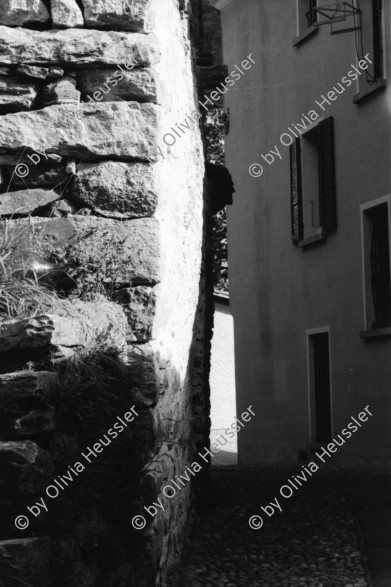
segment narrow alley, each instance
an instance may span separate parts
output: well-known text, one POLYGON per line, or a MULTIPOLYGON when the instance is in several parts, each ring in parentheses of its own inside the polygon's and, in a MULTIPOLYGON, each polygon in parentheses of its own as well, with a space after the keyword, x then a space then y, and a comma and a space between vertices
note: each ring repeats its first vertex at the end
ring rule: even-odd
POLYGON ((389 473, 366 469, 356 470, 330 466, 320 471, 304 486, 287 499, 280 498, 279 489, 293 475, 298 475, 300 464, 293 469, 274 466, 258 468, 222 467, 212 469, 214 493, 213 500, 200 514, 200 520, 186 554, 185 563, 172 585, 191 587, 388 587, 391 583, 391 531, 378 533, 379 523, 391 518, 391 478, 389 473), (260 510, 278 495, 282 510, 269 517, 260 510), (258 530, 249 529, 249 517, 261 514, 265 524, 258 530))

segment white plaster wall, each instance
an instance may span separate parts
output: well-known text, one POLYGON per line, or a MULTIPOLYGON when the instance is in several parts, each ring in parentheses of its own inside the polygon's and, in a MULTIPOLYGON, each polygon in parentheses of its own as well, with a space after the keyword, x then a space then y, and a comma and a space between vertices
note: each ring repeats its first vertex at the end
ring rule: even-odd
POLYGON ((224 429, 230 425, 234 419, 236 412, 235 381, 234 346, 233 318, 228 307, 222 304, 215 303, 214 328, 212 343, 210 384, 211 388, 211 420, 212 430, 219 429, 224 429))
POLYGON ((176 369, 183 381, 186 372, 189 350, 192 339, 192 331, 199 290, 203 216, 203 182, 204 168, 202 144, 198 123, 190 126, 180 138, 175 135, 176 142, 171 148, 163 142, 164 135, 177 123, 182 123, 198 107, 192 74, 191 51, 188 36, 188 22, 179 18, 178 4, 176 0, 151 0, 151 26, 158 39, 162 53, 160 63, 156 68, 160 82, 158 93, 158 102, 162 106, 158 129, 158 143, 165 156, 165 160, 158 154, 155 167, 160 185, 158 209, 156 215, 160 222, 162 276, 153 331, 154 345, 170 353, 176 369))
MULTIPOLYGON (((221 303, 215 302, 214 324, 211 355, 210 387, 211 391, 211 443, 216 442, 216 438, 220 436, 234 421, 236 414, 235 358, 234 351, 234 323, 229 307, 221 303)), ((213 462, 214 465, 236 464, 237 442, 237 434, 231 439, 224 435, 228 442, 224 449, 223 453, 232 453, 232 457, 222 453, 217 454, 213 462)))
POLYGON ((230 267, 230 302, 235 321, 236 367, 238 414, 252 404, 257 418, 239 434, 239 460, 243 465, 269 461, 296 461, 299 450, 310 442, 309 429, 306 329, 329 326, 331 333, 333 424, 337 435, 351 417, 369 404, 377 416, 338 453, 345 463, 384 464, 391 461, 390 423, 391 343, 390 338, 369 342, 362 341, 363 315, 360 204, 390 193, 390 114, 391 110, 390 63, 391 2, 384 2, 385 46, 387 88, 358 105, 352 102, 357 87, 352 85, 322 115, 334 117, 335 137, 338 227, 324 245, 305 250, 294 247, 291 242, 290 193, 290 168, 287 148, 281 149, 284 158, 269 166, 260 157, 277 145, 281 148, 280 135, 312 108, 318 100, 338 83, 356 61, 355 34, 330 35, 330 27, 324 27, 298 47, 291 46, 297 33, 295 2, 284 0, 235 0, 222 9, 224 60, 231 72, 251 51, 256 64, 225 94, 225 106, 230 109, 230 131, 226 138, 226 164, 233 178, 237 196, 228 211, 228 240, 230 267), (249 176, 249 165, 261 161, 265 172, 258 180, 249 176))

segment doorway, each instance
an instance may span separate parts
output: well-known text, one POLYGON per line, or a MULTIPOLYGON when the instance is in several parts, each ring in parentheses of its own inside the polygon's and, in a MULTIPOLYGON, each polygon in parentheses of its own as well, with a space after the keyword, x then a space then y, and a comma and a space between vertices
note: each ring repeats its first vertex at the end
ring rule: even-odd
POLYGON ((329 443, 332 439, 332 410, 331 387, 330 345, 329 327, 312 330, 307 330, 308 363, 310 427, 310 438, 312 443, 329 443))

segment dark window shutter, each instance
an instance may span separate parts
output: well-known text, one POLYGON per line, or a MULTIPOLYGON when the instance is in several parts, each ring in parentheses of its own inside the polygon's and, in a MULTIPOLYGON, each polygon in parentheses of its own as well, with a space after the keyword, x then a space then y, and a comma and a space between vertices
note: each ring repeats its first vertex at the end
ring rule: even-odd
POLYGON ((303 227, 302 204, 301 170, 300 140, 296 138, 290 147, 290 168, 291 190, 291 218, 292 240, 295 245, 298 245, 299 241, 301 241, 303 237, 303 227))
POLYGON ((373 44, 374 66, 374 76, 377 80, 383 77, 383 51, 382 28, 382 0, 373 0, 372 4, 373 14, 373 44))
POLYGON ((308 21, 308 25, 309 27, 317 23, 317 14, 315 10, 317 6, 317 0, 309 0, 309 10, 307 14, 306 14, 308 21))
POLYGON ((336 200, 335 165, 334 144, 334 133, 333 118, 331 117, 319 123, 319 193, 320 215, 322 229, 326 233, 331 233, 335 231, 337 227, 336 200))

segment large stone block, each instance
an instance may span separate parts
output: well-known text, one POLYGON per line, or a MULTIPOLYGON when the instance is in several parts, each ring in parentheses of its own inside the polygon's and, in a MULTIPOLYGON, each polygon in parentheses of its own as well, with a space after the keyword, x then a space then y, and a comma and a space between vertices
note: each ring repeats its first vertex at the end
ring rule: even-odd
POLYGON ((29 78, 44 80, 49 77, 49 68, 45 67, 40 67, 28 65, 20 64, 17 68, 17 72, 29 78))
POLYGON ((69 316, 58 316, 53 314, 41 315, 21 320, 11 320, 0 323, 0 352, 16 349, 39 348, 50 346, 80 347, 89 347, 98 339, 103 344, 117 348, 122 348, 126 343, 127 330, 126 325, 126 319, 122 309, 118 305, 109 302, 73 303, 73 314, 69 316))
POLYGON ((20 348, 39 348, 51 345, 78 346, 86 346, 93 341, 91 330, 84 320, 77 318, 52 315, 49 314, 21 320, 14 319, 0 323, 0 351, 2 352, 20 348))
POLYGON ((0 24, 2 25, 22 27, 27 24, 36 23, 46 23, 50 17, 48 10, 43 0, 0 0, 0 24))
POLYGON ((158 200, 153 170, 151 165, 125 163, 109 161, 90 165, 81 164, 78 168, 72 187, 71 196, 77 204, 90 207, 96 212, 108 217, 119 218, 145 217, 150 216, 155 212, 158 200))
POLYGON ((20 410, 16 405, 15 408, 8 409, 6 413, 0 414, 0 437, 9 439, 18 438, 23 438, 36 435, 46 434, 55 430, 55 411, 53 407, 47 407, 33 408, 20 415, 20 410))
POLYGON ((55 28, 75 28, 84 26, 84 21, 82 12, 77 3, 76 0, 51 0, 51 11, 53 24, 55 28))
MULTIPOLYGON (((159 222, 154 218, 146 218, 123 221, 86 216, 76 215, 68 218, 44 221, 33 218, 33 227, 39 234, 38 238, 49 241, 56 246, 66 247, 73 244, 82 243, 83 252, 91 258, 96 258, 100 265, 106 250, 111 255, 114 250, 116 263, 115 276, 117 285, 121 287, 143 284, 154 285, 160 281, 160 249, 159 222)), ((20 220, 17 224, 22 224, 27 221, 20 220)), ((106 279, 111 280, 108 274, 106 279)))
POLYGON ((157 107, 151 104, 139 104, 135 102, 114 102, 112 103, 85 103, 79 106, 67 104, 50 106, 42 110, 8 114, 0 117, 0 149, 6 149, 8 153, 20 152, 25 149, 29 152, 48 152, 65 156, 95 160, 100 158, 111 159, 124 159, 128 160, 153 158, 157 144, 157 107))
POLYGON ((10 587, 18 585, 28 587, 51 587, 52 583, 51 578, 51 564, 52 556, 50 539, 46 537, 28 538, 0 541, 1 581, 5 587, 10 587), (15 576, 15 580, 11 578, 15 576))
POLYGON ((57 380, 57 376, 54 372, 36 371, 18 371, 20 372, 8 373, 0 376, 0 403, 12 401, 25 400, 44 400, 50 397, 52 388, 57 380))
POLYGON ((160 281, 160 269, 159 222, 153 218, 144 218, 120 222, 109 219, 97 219, 93 217, 74 216, 72 221, 78 229, 93 229, 94 231, 89 238, 85 240, 86 247, 99 247, 99 243, 105 243, 107 235, 113 234, 115 236, 117 265, 117 284, 130 285, 147 284, 154 285, 160 281))
POLYGON ((54 407, 49 406, 52 388, 57 380, 56 373, 46 372, 23 371, 0 376, 0 437, 8 439, 18 437, 23 437, 50 432, 55 429, 54 407))
POLYGON ((57 64, 72 64, 78 67, 89 65, 112 65, 125 64, 129 62, 136 63, 140 67, 147 67, 155 63, 158 58, 157 43, 153 35, 131 34, 122 32, 73 29, 40 31, 24 29, 11 29, 0 25, 0 65, 7 65, 23 63, 36 65, 57 64))
POLYGON ((82 92, 82 96, 85 101, 94 98, 95 92, 100 101, 129 101, 134 100, 140 102, 156 102, 156 84, 154 72, 150 69, 138 69, 130 71, 123 69, 100 69, 82 70, 77 73, 78 85, 82 92))
POLYGON ((118 290, 113 299, 122 306, 127 317, 130 328, 138 341, 146 341, 151 339, 152 333, 153 322, 155 314, 156 300, 156 293, 155 288, 144 286, 137 286, 137 287, 118 290))
POLYGON ((22 111, 29 110, 33 104, 38 92, 39 86, 35 83, 29 82, 19 78, 20 77, 0 77, 0 113, 6 111, 22 111))
POLYGON ((53 368, 52 355, 53 347, 45 349, 40 348, 32 349, 23 349, 13 350, 6 352, 0 354, 0 373, 5 374, 9 372, 14 372, 22 370, 28 370, 33 362, 37 369, 47 370, 53 368))
POLYGON ((34 442, 28 440, 26 441, 16 441, 0 442, 0 488, 7 492, 17 493, 20 495, 28 495, 40 492, 45 488, 54 475, 54 466, 49 453, 41 448, 34 442))
POLYGON ((86 26, 96 29, 122 30, 129 31, 148 31, 147 12, 149 0, 112 0, 108 3, 107 0, 82 0, 84 8, 84 14, 86 26))
MULTIPOLYGON (((75 300, 63 303, 68 304, 70 314, 78 314, 87 324, 91 334, 93 346, 98 342, 99 346, 112 349, 121 350, 126 347, 126 343, 129 334, 129 330, 125 314, 122 308, 115 303, 105 300, 102 296, 102 301, 86 302, 75 300)), ((61 346, 67 347, 72 346, 66 343, 61 346)), ((91 345, 88 341, 86 346, 91 345)))
POLYGON ((0 216, 28 215, 54 202, 60 198, 60 195, 52 190, 34 189, 26 189, 5 193, 0 195, 0 216))

